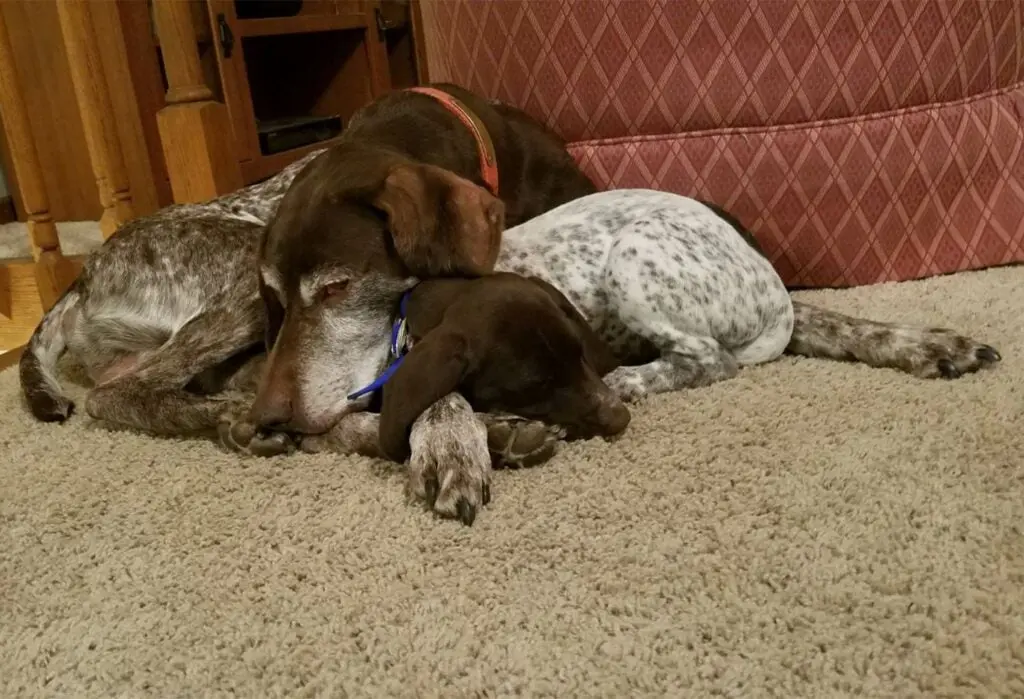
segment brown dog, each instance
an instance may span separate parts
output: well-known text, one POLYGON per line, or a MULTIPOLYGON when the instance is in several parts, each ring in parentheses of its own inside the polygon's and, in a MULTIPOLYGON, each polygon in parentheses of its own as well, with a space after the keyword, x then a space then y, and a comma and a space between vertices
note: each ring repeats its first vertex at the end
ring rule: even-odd
POLYGON ((617 367, 620 363, 579 312, 559 290, 542 280, 504 272, 476 279, 450 279, 421 282, 408 296, 405 321, 411 348, 384 387, 380 421, 380 446, 385 455, 401 463, 409 457, 408 437, 413 424, 431 405, 453 392, 462 393, 476 411, 487 413, 507 413, 564 427, 569 438, 611 437, 623 432, 630 420, 629 411, 600 378, 617 367))
POLYGON ((503 229, 596 190, 571 159, 558 138, 518 110, 494 104, 452 86, 444 86, 482 120, 497 159, 500 187, 497 196, 487 191, 479 155, 481 147, 465 124, 436 98, 410 91, 395 92, 376 101, 353 119, 339 144, 316 159, 296 177, 268 229, 261 252, 261 286, 268 313, 268 346, 273 346, 265 381, 251 412, 252 421, 263 428, 302 433, 322 433, 348 412, 360 408, 343 397, 372 380, 383 358, 369 350, 389 325, 393 298, 411 285, 413 277, 475 275, 491 271, 498 253, 503 229))
MULTIPOLYGON (((596 191, 596 187, 577 167, 556 135, 519 110, 489 101, 454 86, 444 84, 443 91, 457 102, 414 91, 397 91, 374 102, 354 117, 338 144, 311 162, 293 181, 268 229, 260 252, 260 284, 268 315, 267 346, 272 347, 261 387, 244 424, 230 429, 234 434, 321 434, 367 405, 369 397, 349 398, 354 391, 372 382, 387 360, 387 337, 397 299, 421 277, 480 275, 493 269, 505 226, 525 221, 566 202, 596 191)), ((452 394, 424 413, 419 424, 430 455, 411 463, 413 493, 424 498, 427 490, 417 484, 435 480, 442 485, 433 509, 443 514, 458 515, 457 502, 465 500, 473 512, 480 504, 491 466, 480 424, 463 398, 452 394), (483 439, 484 449, 466 457, 464 447, 483 439), (451 470, 463 472, 459 478, 445 476, 451 470)))

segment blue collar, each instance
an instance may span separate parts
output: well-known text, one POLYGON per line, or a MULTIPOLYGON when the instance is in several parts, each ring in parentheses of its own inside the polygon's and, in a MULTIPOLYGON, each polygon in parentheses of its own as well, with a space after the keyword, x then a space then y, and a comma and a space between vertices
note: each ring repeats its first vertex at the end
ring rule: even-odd
POLYGON ((407 307, 409 299, 413 290, 411 289, 404 293, 400 301, 398 315, 392 327, 389 351, 389 364, 382 373, 371 383, 365 387, 348 395, 348 400, 354 400, 367 394, 371 394, 381 389, 393 375, 402 363, 408 351, 407 307))

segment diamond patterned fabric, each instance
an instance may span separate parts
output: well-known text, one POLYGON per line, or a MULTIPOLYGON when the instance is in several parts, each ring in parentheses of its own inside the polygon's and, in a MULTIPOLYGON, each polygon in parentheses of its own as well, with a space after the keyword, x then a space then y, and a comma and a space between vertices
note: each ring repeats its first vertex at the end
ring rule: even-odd
POLYGON ((547 122, 570 142, 570 150, 595 181, 603 187, 653 187, 708 199, 729 209, 756 234, 788 284, 795 286, 844 286, 914 278, 1024 260, 1024 3, 1014 0, 428 0, 422 4, 430 80, 448 80, 518 106, 547 122))

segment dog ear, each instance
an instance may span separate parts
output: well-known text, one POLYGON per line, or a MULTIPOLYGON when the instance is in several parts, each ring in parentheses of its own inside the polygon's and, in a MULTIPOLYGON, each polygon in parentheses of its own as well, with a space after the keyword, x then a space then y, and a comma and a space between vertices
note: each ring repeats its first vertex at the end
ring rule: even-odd
POLYGON ((597 335, 588 322, 563 293, 550 283, 538 277, 532 276, 527 278, 546 292, 561 310, 573 326, 583 347, 585 360, 596 371, 598 376, 603 377, 621 364, 606 343, 597 335))
POLYGON ((264 341, 265 349, 269 353, 272 349, 280 332, 284 316, 284 309, 273 289, 265 285, 261 276, 259 280, 259 289, 265 310, 265 328, 264 341))
POLYGON ((477 276, 491 272, 497 260, 504 228, 504 204, 481 187, 444 169, 428 165, 402 164, 391 168, 372 204, 386 214, 396 251, 404 264, 415 276, 428 277, 455 275, 477 276))
POLYGON ((456 390, 464 378, 470 365, 467 343, 462 336, 446 331, 435 331, 414 345, 392 377, 384 386, 380 416, 379 441, 382 452, 396 462, 403 463, 410 455, 409 438, 413 423, 434 403, 456 390))

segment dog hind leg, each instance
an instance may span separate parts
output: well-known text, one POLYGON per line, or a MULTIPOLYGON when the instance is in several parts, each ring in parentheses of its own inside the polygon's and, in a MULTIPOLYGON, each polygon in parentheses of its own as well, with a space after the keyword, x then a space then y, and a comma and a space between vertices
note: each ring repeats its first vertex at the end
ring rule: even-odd
POLYGON ((733 355, 712 338, 687 335, 679 331, 665 329, 655 334, 648 327, 643 333, 663 351, 660 357, 648 363, 636 366, 620 366, 602 378, 606 383, 623 401, 635 401, 647 395, 704 386, 734 377, 739 372, 739 365, 733 355))
POLYGON ((836 312, 794 301, 795 320, 793 333, 786 352, 793 355, 861 362, 873 367, 895 369, 922 378, 955 378, 999 361, 1001 357, 997 349, 947 329, 898 325, 850 317, 836 312))
POLYGON ((255 302, 238 309, 221 309, 201 314, 184 325, 159 349, 140 356, 134 369, 92 389, 86 398, 86 411, 92 418, 116 425, 168 436, 214 433, 219 417, 237 397, 232 395, 200 395, 186 389, 194 377, 231 358, 263 338, 262 308, 255 302))

